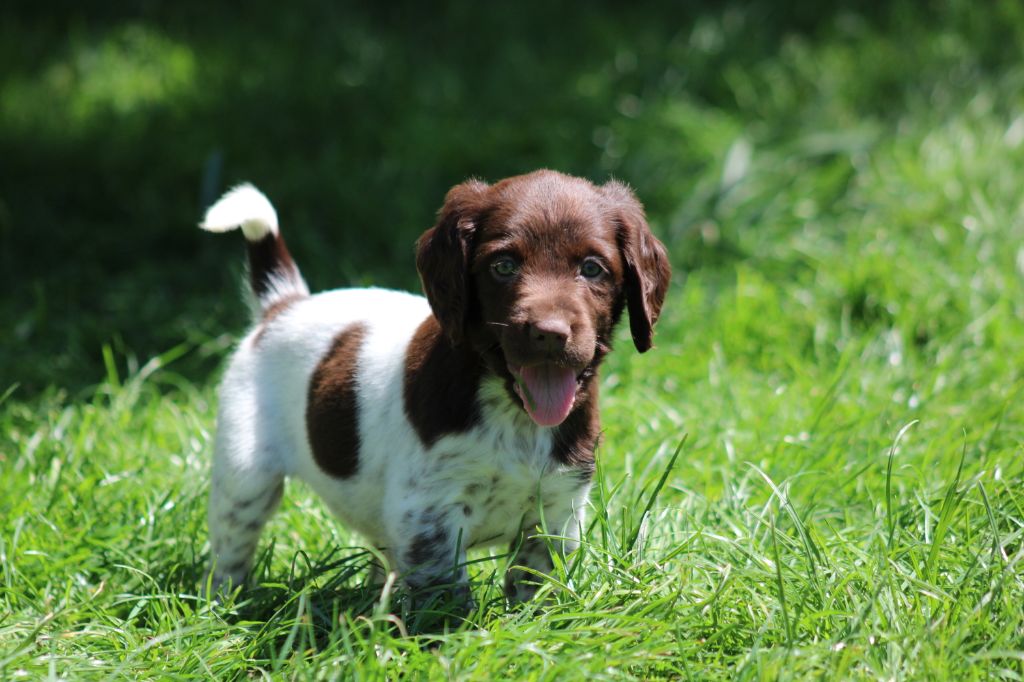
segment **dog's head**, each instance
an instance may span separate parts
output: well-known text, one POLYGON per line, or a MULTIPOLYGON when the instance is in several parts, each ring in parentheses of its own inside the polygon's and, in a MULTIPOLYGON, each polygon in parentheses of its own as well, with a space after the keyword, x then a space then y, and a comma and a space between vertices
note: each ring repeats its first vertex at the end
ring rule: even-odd
POLYGON ((474 179, 450 189, 435 226, 427 231, 417 242, 417 265, 429 303, 447 337, 455 344, 469 343, 483 356, 491 370, 505 378, 508 389, 520 399, 533 421, 544 426, 559 425, 585 396, 598 364, 610 348, 612 333, 624 307, 628 307, 633 340, 638 352, 648 351, 670 279, 670 269, 664 247, 650 232, 641 204, 626 186, 614 180, 598 187, 585 180, 550 171, 539 171, 489 185, 474 179))

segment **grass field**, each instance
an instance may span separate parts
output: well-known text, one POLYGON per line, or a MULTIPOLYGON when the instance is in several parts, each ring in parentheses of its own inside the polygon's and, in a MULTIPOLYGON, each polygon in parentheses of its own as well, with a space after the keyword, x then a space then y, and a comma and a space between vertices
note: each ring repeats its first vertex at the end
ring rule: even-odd
POLYGON ((891 3, 866 13, 797 3, 784 13, 766 2, 618 14, 600 5, 583 21, 538 2, 482 18, 457 1, 446 18, 419 16, 414 4, 392 16, 315 2, 279 21, 270 3, 254 3, 252 26, 230 26, 230 15, 201 18, 200 4, 150 5, 138 15, 56 19, 7 8, 0 26, 0 354, 0 679, 738 679, 1023 679, 1024 660, 1024 6, 1010 1, 891 3), (549 580, 548 599, 510 610, 499 596, 504 557, 476 554, 471 570, 479 609, 463 627, 429 637, 405 634, 418 618, 362 587, 368 555, 301 484, 292 484, 264 539, 252 589, 216 605, 199 596, 207 555, 204 515, 218 368, 244 324, 238 242, 201 235, 192 227, 210 190, 243 178, 259 182, 276 201, 294 254, 315 288, 354 283, 415 287, 410 248, 450 185, 472 174, 492 179, 540 166, 629 181, 648 206, 652 225, 671 250, 676 275, 652 353, 636 356, 623 334, 602 375, 604 436, 584 544, 549 580), (500 28, 510 35, 492 43, 481 37, 500 28))

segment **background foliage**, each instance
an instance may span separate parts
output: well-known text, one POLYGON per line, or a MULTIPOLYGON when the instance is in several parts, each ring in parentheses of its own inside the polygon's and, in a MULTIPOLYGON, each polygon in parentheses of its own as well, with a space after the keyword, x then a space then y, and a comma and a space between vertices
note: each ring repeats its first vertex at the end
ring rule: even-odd
POLYGON ((583 677, 1024 677, 1021 369, 1024 365, 1024 6, 1014 0, 909 2, 559 3, 415 3, 251 2, 239 7, 153 0, 133 3, 6 3, 0 14, 0 676, 330 676, 583 677), (432 647, 401 635, 385 603, 358 587, 366 558, 302 486, 292 486, 250 596, 216 607, 195 596, 205 560, 204 496, 217 369, 246 320, 238 295, 241 239, 216 239, 193 228, 204 207, 235 181, 252 180, 275 201, 293 253, 314 289, 367 284, 415 289, 411 247, 452 185, 472 175, 490 180, 540 167, 632 183, 669 250, 677 273, 654 353, 639 359, 621 342, 603 377, 606 438, 588 545, 557 579, 572 585, 547 605, 509 612, 496 596, 498 560, 481 557, 478 618, 432 647), (689 436, 649 514, 643 514, 684 433, 689 436))

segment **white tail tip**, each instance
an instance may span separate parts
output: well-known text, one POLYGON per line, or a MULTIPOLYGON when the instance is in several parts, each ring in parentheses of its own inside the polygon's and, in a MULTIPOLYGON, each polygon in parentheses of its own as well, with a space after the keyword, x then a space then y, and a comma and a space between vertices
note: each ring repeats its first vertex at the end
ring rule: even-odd
POLYGON ((258 241, 270 233, 277 235, 279 231, 276 211, 266 196, 248 182, 235 187, 226 193, 212 206, 208 209, 200 225, 202 229, 213 232, 225 232, 241 227, 245 238, 250 241, 258 241))

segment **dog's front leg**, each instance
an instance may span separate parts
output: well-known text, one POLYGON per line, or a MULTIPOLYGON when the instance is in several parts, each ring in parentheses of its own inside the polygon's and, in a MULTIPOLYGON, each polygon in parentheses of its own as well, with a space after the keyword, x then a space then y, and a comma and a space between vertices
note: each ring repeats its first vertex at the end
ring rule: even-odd
POLYGON ((540 534, 539 528, 531 532, 523 532, 513 542, 509 551, 514 554, 505 577, 504 590, 506 598, 513 604, 521 603, 530 600, 536 593, 543 581, 543 576, 549 574, 554 568, 548 543, 550 539, 540 534))
POLYGON ((470 611, 473 607, 466 565, 466 550, 463 530, 456 520, 456 514, 439 513, 430 507, 419 514, 408 514, 400 536, 406 540, 400 543, 395 555, 400 574, 413 593, 416 604, 426 606, 448 604, 457 612, 464 613, 470 611))
POLYGON ((513 555, 505 577, 504 590, 506 598, 513 604, 521 603, 532 599, 544 581, 544 577, 553 571, 552 551, 559 553, 563 557, 578 548, 582 516, 575 514, 570 510, 560 518, 548 518, 548 522, 553 529, 550 534, 543 533, 541 529, 525 527, 511 544, 510 551, 513 555))

